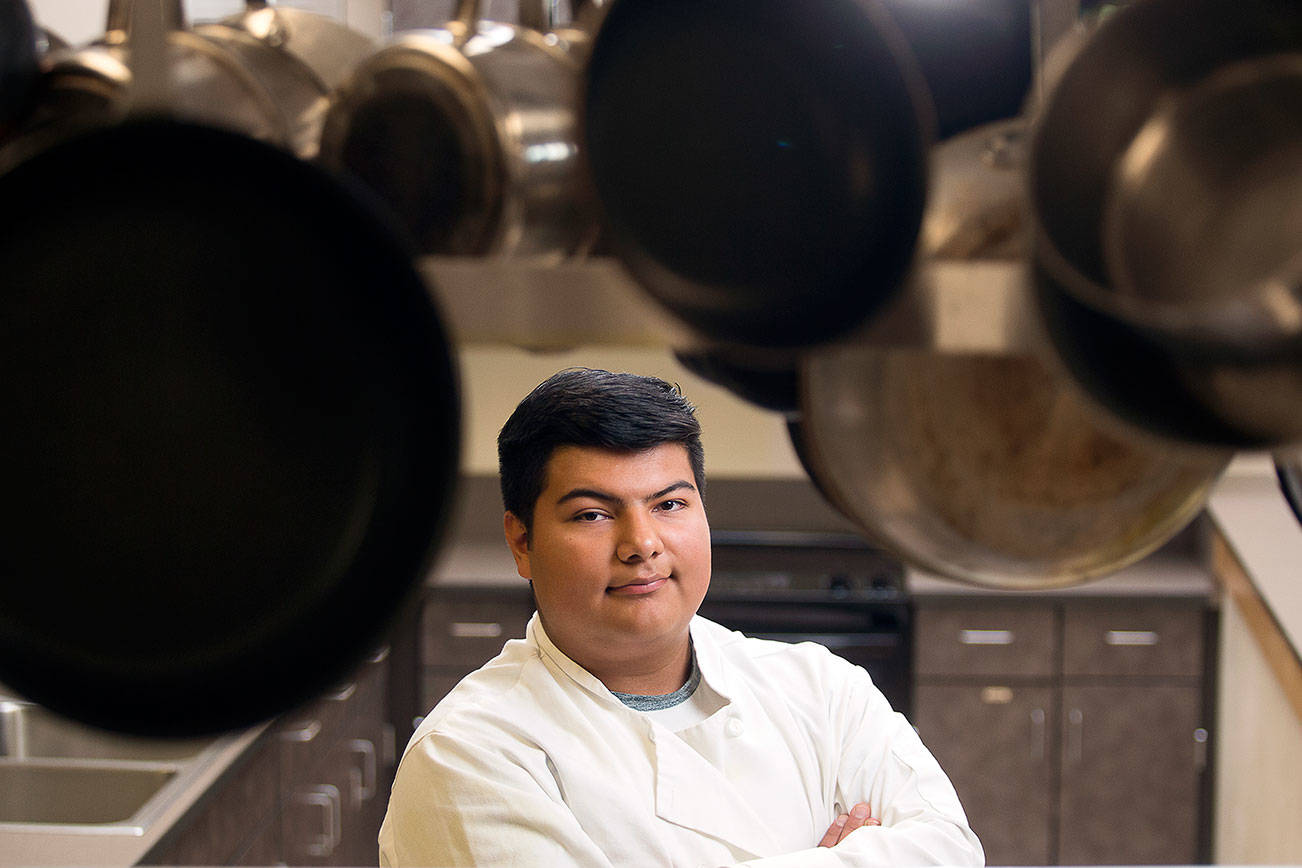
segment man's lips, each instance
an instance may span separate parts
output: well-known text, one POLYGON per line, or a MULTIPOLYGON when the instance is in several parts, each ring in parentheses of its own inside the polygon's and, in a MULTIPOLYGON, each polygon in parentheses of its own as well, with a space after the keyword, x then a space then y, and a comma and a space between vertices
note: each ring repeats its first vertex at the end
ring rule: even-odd
POLYGON ((663 586, 670 578, 666 576, 655 576, 644 578, 639 578, 618 586, 608 587, 607 592, 612 594, 625 595, 639 595, 651 593, 663 586))

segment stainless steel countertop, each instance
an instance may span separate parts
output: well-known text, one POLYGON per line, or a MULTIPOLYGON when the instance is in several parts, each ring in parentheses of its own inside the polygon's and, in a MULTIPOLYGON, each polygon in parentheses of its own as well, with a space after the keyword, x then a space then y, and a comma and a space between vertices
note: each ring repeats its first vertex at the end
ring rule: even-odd
POLYGON ((129 866, 136 864, 196 803, 253 744, 270 724, 262 724, 241 732, 219 736, 194 757, 181 761, 176 776, 157 792, 129 821, 110 824, 88 824, 0 823, 0 868, 11 866, 66 866, 70 865, 129 866))
MULTIPOLYGON (((1033 597, 1042 596, 1081 597, 1127 597, 1154 596, 1215 598, 1218 586, 1207 563, 1192 553, 1167 553, 1159 552, 1113 574, 1068 587, 1040 591, 1006 590, 968 584, 916 569, 908 569, 906 576, 906 589, 916 597, 939 596, 1033 597)), ((516 574, 513 561, 504 543, 494 540, 452 546, 442 554, 436 567, 427 579, 427 584, 437 586, 523 587, 525 581, 516 574)))
POLYGON ((1185 597, 1207 598, 1210 602, 1217 599, 1218 586, 1208 564, 1190 555, 1174 555, 1156 554, 1107 576, 1066 587, 1041 590, 1004 590, 968 584, 910 568, 906 576, 906 588, 916 598, 943 596, 960 596, 978 598, 1046 598, 1185 597))

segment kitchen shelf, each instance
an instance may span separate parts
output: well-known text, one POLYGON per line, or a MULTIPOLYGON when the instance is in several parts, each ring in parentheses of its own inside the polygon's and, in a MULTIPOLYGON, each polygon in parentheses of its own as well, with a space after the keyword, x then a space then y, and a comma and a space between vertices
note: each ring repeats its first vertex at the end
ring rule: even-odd
MULTIPOLYGON (((615 257, 600 257, 566 261, 432 256, 420 258, 419 266, 458 344, 503 344, 541 351, 559 351, 581 346, 606 345, 688 347, 708 342, 655 303, 615 257)), ((1013 355, 1033 352, 1040 338, 1038 327, 1028 312, 1027 265, 1024 261, 1002 260, 931 260, 920 263, 898 300, 880 315, 840 340, 957 354, 968 353, 1013 355)))

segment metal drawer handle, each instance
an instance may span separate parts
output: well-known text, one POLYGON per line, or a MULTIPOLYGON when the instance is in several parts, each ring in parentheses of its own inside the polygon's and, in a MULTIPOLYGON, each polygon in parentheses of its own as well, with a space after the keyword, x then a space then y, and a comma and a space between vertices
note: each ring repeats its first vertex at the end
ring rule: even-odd
POLYGON ((281 734, 281 739, 288 742, 305 743, 313 741, 321 731, 321 724, 318 720, 312 719, 300 722, 294 728, 285 730, 281 734))
POLYGON ((338 789, 332 785, 322 785, 298 794, 298 799, 302 804, 321 807, 323 818, 323 832, 306 844, 305 851, 310 855, 316 857, 328 857, 332 855, 342 839, 342 826, 341 801, 338 789))
POLYGON ((1193 734, 1194 744, 1194 765, 1196 770, 1200 772, 1206 768, 1207 764, 1207 744, 1209 736, 1208 731, 1204 728, 1200 727, 1195 729, 1193 734))
POLYGON ((1036 762, 1043 761, 1046 756, 1047 739, 1046 712, 1041 708, 1036 707, 1030 711, 1031 734, 1030 739, 1030 756, 1032 761, 1036 762))
POLYGON ((348 701, 355 694, 357 687, 356 682, 349 682, 327 696, 330 701, 344 702, 348 701))
POLYGON ((964 629, 959 631, 959 643, 967 645, 1008 645, 1013 644, 1015 637, 1013 631, 997 629, 964 629))
POLYGON ((1071 708, 1068 713, 1068 723, 1066 753, 1071 762, 1077 764, 1082 763, 1084 750, 1083 739, 1083 712, 1078 708, 1071 708))
POLYGON ((499 622, 452 622, 449 627, 450 635, 457 638, 493 638, 500 637, 504 630, 499 622))
POLYGON ((1160 639, 1158 632, 1139 630, 1110 630, 1105 633, 1104 639, 1105 643, 1111 646, 1156 646, 1160 639))
POLYGON ((353 773, 352 782, 352 791, 353 805, 359 807, 374 797, 376 793, 377 769, 377 753, 374 745, 369 739, 355 739, 350 742, 350 751, 361 756, 361 768, 354 767, 349 770, 353 773))
POLYGON ((993 705, 996 704, 1008 704, 1012 702, 1014 698, 1014 692, 1010 687, 1004 686, 991 686, 980 689, 980 699, 983 704, 993 705))

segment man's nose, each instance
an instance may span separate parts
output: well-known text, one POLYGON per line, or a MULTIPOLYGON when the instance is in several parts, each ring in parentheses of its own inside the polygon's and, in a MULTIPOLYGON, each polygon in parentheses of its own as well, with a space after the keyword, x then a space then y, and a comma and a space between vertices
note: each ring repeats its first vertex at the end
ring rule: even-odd
POLYGON ((633 515, 625 517, 621 524, 621 532, 617 547, 617 556, 622 562, 633 563, 650 559, 662 553, 663 547, 653 520, 648 516, 633 515))

